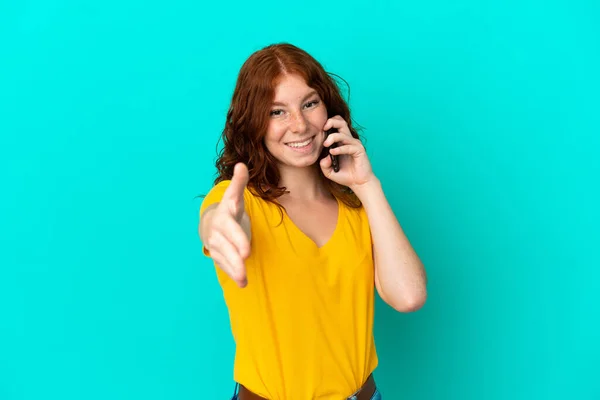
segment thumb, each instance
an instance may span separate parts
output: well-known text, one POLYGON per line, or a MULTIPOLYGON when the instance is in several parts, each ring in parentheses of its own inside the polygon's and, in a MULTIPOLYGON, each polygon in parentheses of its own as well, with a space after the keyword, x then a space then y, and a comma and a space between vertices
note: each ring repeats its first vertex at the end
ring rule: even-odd
POLYGON ((237 204, 238 203, 243 204, 243 193, 248 183, 249 179, 249 174, 248 169, 246 165, 242 163, 237 163, 234 168, 233 177, 232 175, 231 181, 227 189, 224 194, 224 198, 232 201, 237 204))
POLYGON ((322 158, 319 163, 322 171, 325 177, 330 178, 333 172, 331 157, 327 156, 323 158, 322 158))

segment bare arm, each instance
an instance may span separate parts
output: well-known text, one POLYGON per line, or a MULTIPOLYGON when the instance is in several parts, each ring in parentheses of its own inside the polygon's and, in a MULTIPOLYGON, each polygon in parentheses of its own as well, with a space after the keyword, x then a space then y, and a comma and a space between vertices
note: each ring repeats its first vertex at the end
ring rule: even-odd
POLYGON ((396 310, 402 312, 410 312, 415 311, 422 307, 426 300, 427 294, 426 286, 427 282, 426 272, 422 263, 403 231, 386 198, 379 180, 374 179, 353 190, 362 202, 368 217, 372 235, 375 269, 375 284, 382 299, 396 310))

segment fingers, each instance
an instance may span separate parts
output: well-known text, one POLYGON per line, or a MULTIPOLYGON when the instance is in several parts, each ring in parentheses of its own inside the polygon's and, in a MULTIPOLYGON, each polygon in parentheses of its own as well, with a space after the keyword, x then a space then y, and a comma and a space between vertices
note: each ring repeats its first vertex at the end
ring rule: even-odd
POLYGON ((353 144, 349 144, 351 145, 344 145, 333 148, 329 150, 332 155, 351 155, 355 156, 361 153, 362 152, 364 148, 361 146, 353 144))
POLYGON ((339 130, 348 130, 348 134, 349 132, 348 127, 346 122, 341 116, 337 115, 333 117, 327 120, 327 121, 323 128, 324 131, 328 130, 332 128, 336 128, 339 130))
POLYGON ((247 235, 240 224, 230 217, 228 218, 220 218, 215 222, 218 224, 217 228, 224 236, 228 241, 234 245, 237 252, 242 259, 248 258, 250 254, 250 243, 247 235))
POLYGON ((357 142, 361 142, 353 137, 343 133, 337 132, 338 133, 333 133, 329 135, 325 141, 324 140, 323 144, 325 147, 329 147, 336 142, 338 146, 343 145, 353 144, 357 142))
POLYGON ((217 265, 240 287, 246 287, 247 281, 244 260, 250 256, 250 241, 248 236, 241 225, 244 215, 244 192, 249 180, 249 172, 245 164, 239 163, 234 166, 234 171, 231 181, 214 213, 210 222, 209 234, 206 243, 211 256, 217 265))
POLYGON ((231 279, 235 281, 238 286, 242 288, 247 285, 247 279, 244 261, 242 257, 239 253, 235 245, 231 243, 225 235, 220 232, 214 232, 207 243, 211 256, 215 262, 231 279))

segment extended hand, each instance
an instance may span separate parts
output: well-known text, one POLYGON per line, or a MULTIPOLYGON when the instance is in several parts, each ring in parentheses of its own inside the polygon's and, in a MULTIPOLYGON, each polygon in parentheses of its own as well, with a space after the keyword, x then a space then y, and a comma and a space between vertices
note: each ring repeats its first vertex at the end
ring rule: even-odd
POLYGON ((211 211, 210 220, 207 230, 207 236, 205 240, 205 245, 216 264, 241 287, 245 287, 247 283, 246 272, 244 261, 250 254, 250 239, 242 227, 249 224, 249 219, 244 207, 244 190, 248 183, 249 177, 248 168, 244 164, 240 163, 235 166, 232 179, 221 200, 215 209, 211 211))

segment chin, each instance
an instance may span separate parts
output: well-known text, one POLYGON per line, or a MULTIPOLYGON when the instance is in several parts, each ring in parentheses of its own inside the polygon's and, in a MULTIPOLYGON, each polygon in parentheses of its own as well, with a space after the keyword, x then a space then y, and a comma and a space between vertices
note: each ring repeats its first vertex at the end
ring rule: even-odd
POLYGON ((313 154, 315 155, 306 156, 301 158, 283 157, 278 159, 279 163, 284 166, 296 168, 306 168, 315 166, 319 161, 319 154, 313 154))
POLYGON ((280 165, 287 167, 298 168, 309 168, 314 167, 318 160, 314 160, 310 161, 308 160, 300 162, 301 161, 287 160, 283 160, 285 161, 280 161, 280 165))

